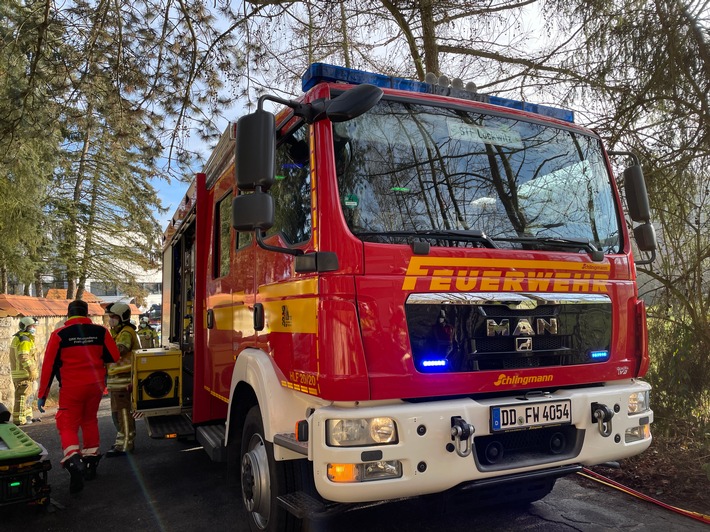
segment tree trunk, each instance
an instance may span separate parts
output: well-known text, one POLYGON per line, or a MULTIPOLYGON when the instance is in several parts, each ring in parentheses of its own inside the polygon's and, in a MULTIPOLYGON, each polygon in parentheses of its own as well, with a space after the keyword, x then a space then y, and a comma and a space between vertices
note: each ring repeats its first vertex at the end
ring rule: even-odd
POLYGON ((425 65, 426 72, 432 72, 438 76, 441 74, 438 58, 438 51, 436 35, 436 27, 433 15, 433 0, 421 0, 420 7, 420 12, 422 27, 422 34, 425 65))
POLYGON ((92 143, 93 125, 92 117, 94 110, 93 104, 90 102, 87 107, 86 113, 87 121, 83 132, 84 138, 76 178, 73 195, 73 202, 69 211, 68 222, 68 234, 64 235, 67 240, 67 255, 64 259, 67 272, 67 299, 73 299, 76 289, 76 283, 80 273, 80 266, 78 262, 79 249, 77 235, 81 233, 78 211, 82 201, 82 194, 87 172, 87 167, 90 147, 92 143))
POLYGON ((67 280, 67 289, 66 298, 72 300, 75 298, 75 294, 77 290, 76 285, 76 280, 71 278, 67 280))
POLYGON ((35 275, 35 293, 36 297, 43 298, 44 296, 41 275, 39 271, 37 271, 35 275))
POLYGON ((340 6, 341 28, 342 44, 342 48, 345 65, 346 69, 351 67, 350 56, 349 44, 348 39, 347 22, 344 1, 340 1, 340 6))

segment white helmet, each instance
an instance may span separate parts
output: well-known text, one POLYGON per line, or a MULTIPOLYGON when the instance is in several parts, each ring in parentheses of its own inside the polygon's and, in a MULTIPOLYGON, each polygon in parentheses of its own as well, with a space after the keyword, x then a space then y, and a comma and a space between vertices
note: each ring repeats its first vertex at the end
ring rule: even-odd
POLYGON ((129 306, 125 303, 121 302, 111 303, 106 309, 106 313, 113 314, 119 317, 121 323, 129 323, 131 315, 131 310, 129 306))
POLYGON ((30 317, 25 317, 20 320, 19 325, 20 331, 25 331, 31 326, 35 325, 37 322, 36 318, 30 317))
POLYGON ((149 318, 147 316, 143 316, 145 317, 140 318, 140 323, 148 325, 150 322, 149 318))

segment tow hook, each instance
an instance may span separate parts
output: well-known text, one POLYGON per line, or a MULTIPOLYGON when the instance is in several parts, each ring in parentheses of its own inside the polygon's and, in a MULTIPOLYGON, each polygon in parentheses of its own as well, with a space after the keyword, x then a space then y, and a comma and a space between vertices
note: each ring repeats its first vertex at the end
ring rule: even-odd
POLYGON ((594 402, 591 406, 592 416, 593 420, 596 421, 600 434, 604 437, 610 436, 612 429, 612 423, 611 421, 614 413, 608 406, 594 402))
POLYGON ((454 447, 457 454, 461 457, 466 457, 470 455, 472 451, 472 441, 475 430, 474 426, 468 423, 458 415, 451 418, 451 436, 454 441, 454 447))

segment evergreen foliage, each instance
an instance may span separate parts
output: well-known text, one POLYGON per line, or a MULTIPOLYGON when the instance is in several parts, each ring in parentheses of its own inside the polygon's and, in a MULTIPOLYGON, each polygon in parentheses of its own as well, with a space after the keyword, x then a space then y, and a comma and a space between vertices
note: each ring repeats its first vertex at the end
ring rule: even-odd
POLYGON ((135 268, 157 268, 162 229, 156 217, 163 212, 154 184, 154 179, 190 180, 196 154, 186 150, 183 141, 196 133, 200 139, 214 138, 220 133, 213 120, 230 101, 219 95, 227 74, 233 75, 240 56, 230 32, 220 32, 215 15, 231 12, 226 4, 213 14, 200 2, 179 3, 77 0, 60 6, 49 2, 8 0, 0 9, 0 117, 0 172, 8 177, 0 188, 0 266, 5 282, 0 288, 7 292, 7 278, 27 284, 46 273, 68 282, 68 298, 81 295, 89 278, 117 284, 125 293, 139 295, 135 282, 135 268))

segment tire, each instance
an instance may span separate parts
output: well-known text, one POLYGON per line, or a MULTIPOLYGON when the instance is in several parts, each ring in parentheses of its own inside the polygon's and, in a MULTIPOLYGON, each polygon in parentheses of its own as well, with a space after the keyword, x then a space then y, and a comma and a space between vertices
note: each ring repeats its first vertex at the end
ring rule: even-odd
POLYGON ((258 406, 253 406, 246 415, 242 436, 241 449, 240 483, 243 503, 248 514, 250 530, 254 532, 296 532, 301 530, 301 521, 281 507, 277 498, 295 489, 297 479, 293 464, 287 461, 277 463, 274 459, 273 444, 265 440, 262 417, 258 406))

